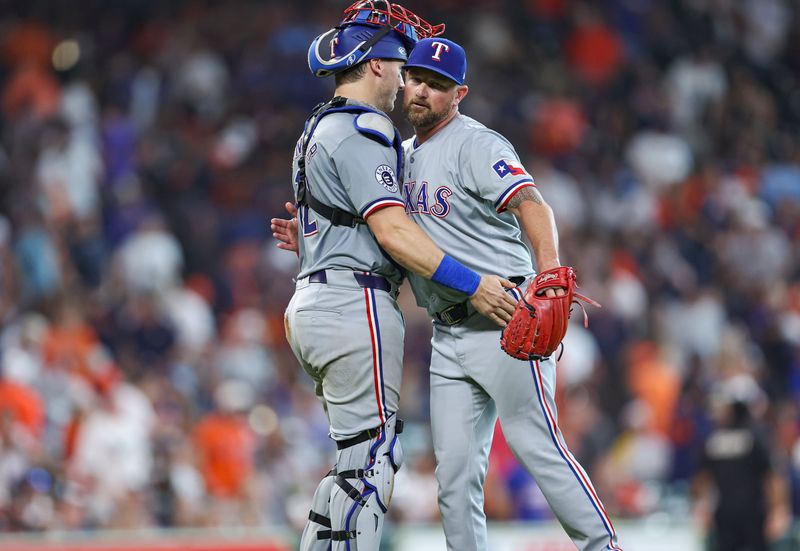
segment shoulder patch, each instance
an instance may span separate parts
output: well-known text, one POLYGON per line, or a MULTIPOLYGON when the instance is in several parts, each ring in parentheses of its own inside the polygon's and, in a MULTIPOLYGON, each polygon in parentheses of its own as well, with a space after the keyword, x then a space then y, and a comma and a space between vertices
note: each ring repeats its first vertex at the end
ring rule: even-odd
POLYGON ((399 189, 394 170, 389 165, 383 164, 376 168, 375 173, 375 179, 389 191, 393 193, 398 193, 399 189))
POLYGON ((518 176, 527 174, 525 170, 517 160, 505 159, 501 159, 492 164, 492 168, 499 177, 504 179, 507 175, 518 176))
POLYGON ((391 146, 393 142, 395 134, 394 126, 390 119, 380 114, 372 112, 368 112, 358 115, 354 120, 354 127, 361 133, 387 146, 391 146))

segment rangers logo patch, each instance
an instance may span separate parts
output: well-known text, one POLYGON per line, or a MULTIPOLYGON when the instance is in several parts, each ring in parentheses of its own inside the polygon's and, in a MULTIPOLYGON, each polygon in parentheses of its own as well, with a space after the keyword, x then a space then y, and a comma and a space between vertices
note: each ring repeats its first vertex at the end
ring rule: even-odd
POLYGON ((384 164, 377 167, 375 171, 375 178, 380 183, 389 191, 393 193, 398 193, 399 188, 394 171, 389 165, 384 164))

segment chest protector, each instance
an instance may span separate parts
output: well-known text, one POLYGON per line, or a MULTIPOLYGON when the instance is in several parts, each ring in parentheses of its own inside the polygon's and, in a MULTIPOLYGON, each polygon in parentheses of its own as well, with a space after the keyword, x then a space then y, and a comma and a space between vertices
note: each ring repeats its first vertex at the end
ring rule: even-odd
POLYGON ((371 107, 353 102, 346 98, 337 96, 331 100, 316 106, 306 121, 301 139, 301 154, 298 160, 298 170, 296 178, 297 190, 295 199, 298 205, 308 206, 335 226, 345 226, 354 227, 365 222, 358 214, 325 204, 314 197, 311 191, 306 173, 306 153, 312 136, 321 119, 326 115, 340 112, 357 114, 353 121, 355 128, 363 135, 387 147, 393 147, 397 156, 397 174, 402 178, 403 170, 403 157, 402 140, 397 130, 385 114, 371 107))

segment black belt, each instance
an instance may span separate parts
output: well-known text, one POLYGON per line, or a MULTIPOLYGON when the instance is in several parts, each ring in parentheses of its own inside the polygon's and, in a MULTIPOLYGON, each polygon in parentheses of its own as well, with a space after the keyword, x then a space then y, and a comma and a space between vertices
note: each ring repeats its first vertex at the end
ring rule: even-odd
MULTIPOLYGON (((382 290, 387 292, 391 292, 392 287, 389 281, 383 276, 353 272, 353 276, 360 287, 382 290)), ((308 278, 309 282, 327 284, 327 275, 325 270, 320 270, 309 275, 308 278)))
MULTIPOLYGON (((437 320, 442 324, 450 326, 459 324, 469 317, 472 313, 468 306, 468 301, 452 305, 446 308, 442 311, 434 314, 437 320)), ((521 276, 513 276, 508 278, 510 281, 518 286, 525 282, 525 277, 521 276)))

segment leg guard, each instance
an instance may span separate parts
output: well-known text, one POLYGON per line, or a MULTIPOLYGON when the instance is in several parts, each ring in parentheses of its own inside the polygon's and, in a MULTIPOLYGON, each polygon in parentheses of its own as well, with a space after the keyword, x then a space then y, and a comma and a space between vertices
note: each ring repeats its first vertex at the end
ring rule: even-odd
POLYGON ((402 422, 393 414, 381 427, 364 433, 348 441, 338 443, 337 472, 332 490, 330 507, 332 551, 375 551, 379 549, 384 519, 392 497, 395 474, 402 464, 402 450, 397 434, 402 431, 402 422))
POLYGON ((300 542, 299 551, 329 551, 331 543, 330 498, 336 472, 334 467, 322 480, 317 488, 313 497, 311 509, 309 513, 309 520, 304 529, 300 542))

